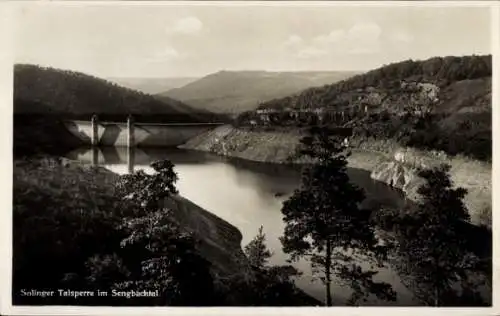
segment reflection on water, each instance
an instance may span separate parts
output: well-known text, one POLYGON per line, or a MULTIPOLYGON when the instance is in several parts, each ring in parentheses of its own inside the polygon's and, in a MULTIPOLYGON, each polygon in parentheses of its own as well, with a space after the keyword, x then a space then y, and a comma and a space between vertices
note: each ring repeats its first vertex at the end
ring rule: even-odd
MULTIPOLYGON (((263 224, 267 245, 273 252, 270 264, 287 264, 287 255, 283 253, 279 239, 284 229, 281 212, 282 204, 300 184, 300 167, 274 164, 266 164, 222 157, 207 153, 175 149, 82 148, 67 154, 68 158, 101 165, 119 174, 129 173, 141 169, 148 173, 154 172, 148 165, 155 160, 168 159, 174 163, 179 179, 176 185, 180 194, 235 226, 242 232, 243 238, 242 245, 247 244, 256 234, 259 227, 263 224)), ((353 182, 364 189, 367 196, 365 203, 373 205, 381 205, 399 207, 406 203, 401 193, 371 179, 367 171, 349 168, 348 173, 353 182)), ((306 261, 302 260, 292 264, 304 273, 296 282, 304 291, 320 300, 324 300, 324 285, 319 281, 312 281, 310 264, 306 261)), ((397 275, 389 269, 381 269, 376 278, 389 282, 398 293, 398 305, 411 305, 415 303, 410 293, 401 283, 397 275)), ((331 290, 337 302, 341 304, 350 296, 350 290, 335 283, 331 290)), ((369 304, 387 305, 392 303, 371 300, 369 304)))

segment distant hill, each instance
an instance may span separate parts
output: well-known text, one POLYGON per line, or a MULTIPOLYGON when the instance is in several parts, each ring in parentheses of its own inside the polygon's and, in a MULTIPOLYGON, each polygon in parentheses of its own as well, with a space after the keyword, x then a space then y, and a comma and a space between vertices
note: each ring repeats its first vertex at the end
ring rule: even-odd
POLYGON ((262 115, 252 111, 240 115, 238 122, 244 124, 252 120, 264 125, 305 126, 318 123, 318 117, 311 114, 307 117, 294 117, 287 115, 285 109, 311 109, 356 111, 350 123, 358 137, 395 140, 403 145, 429 149, 443 150, 450 154, 463 154, 484 160, 491 160, 492 141, 491 118, 492 120, 491 87, 492 60, 490 54, 485 56, 437 57, 422 61, 409 60, 388 65, 323 87, 307 89, 299 94, 271 100, 262 104, 258 109, 277 110, 270 124, 260 120, 262 115), (369 116, 363 113, 364 108, 368 110, 369 116))
POLYGON ((173 121, 178 122, 205 121, 209 118, 194 112, 195 110, 180 102, 167 97, 159 99, 150 95, 117 85, 109 81, 78 72, 26 64, 17 64, 14 69, 14 114, 50 114, 70 118, 87 118, 96 113, 103 117, 124 119, 129 113, 141 118, 150 120, 173 121))
POLYGON ((144 78, 122 77, 113 77, 107 79, 118 84, 125 87, 136 90, 146 93, 151 94, 156 94, 176 88, 179 88, 198 79, 194 77, 188 77, 156 78, 144 78))
POLYGON ((352 72, 277 72, 255 71, 220 71, 197 80, 182 87, 163 92, 158 95, 174 98, 186 103, 197 109, 203 109, 218 113, 239 113, 256 108, 261 102, 299 92, 310 87, 321 86, 328 83, 333 83, 356 74, 352 72))

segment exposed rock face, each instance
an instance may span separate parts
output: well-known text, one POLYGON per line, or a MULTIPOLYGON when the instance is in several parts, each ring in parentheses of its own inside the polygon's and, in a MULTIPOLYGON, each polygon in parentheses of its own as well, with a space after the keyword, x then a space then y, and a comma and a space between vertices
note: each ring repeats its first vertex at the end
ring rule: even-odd
POLYGON ((423 180, 416 175, 416 170, 397 161, 390 161, 379 164, 379 166, 375 167, 371 174, 372 179, 386 183, 391 186, 402 190, 410 199, 415 201, 418 197, 416 191, 419 186, 423 183, 423 180))
POLYGON ((469 211, 472 223, 484 225, 491 227, 491 167, 482 163, 472 161, 468 161, 462 158, 452 158, 442 153, 436 152, 428 152, 424 153, 418 150, 410 149, 406 148, 395 151, 392 159, 388 159, 373 168, 371 175, 373 179, 386 183, 402 190, 410 200, 418 201, 419 197, 417 190, 423 183, 423 179, 417 176, 417 172, 419 168, 426 169, 434 167, 444 163, 451 165, 450 175, 452 180, 456 186, 464 187, 468 192, 464 201, 469 211))
POLYGON ((340 94, 338 97, 348 102, 355 108, 362 108, 367 105, 371 112, 372 110, 378 111, 377 108, 385 109, 391 112, 411 111, 416 112, 428 111, 439 102, 439 98, 440 88, 436 85, 432 83, 422 82, 409 82, 401 81, 399 90, 398 88, 390 90, 372 87, 361 88, 354 91, 350 91, 344 95, 340 94))
POLYGON ((417 188, 423 184, 423 179, 417 176, 418 168, 428 169, 438 165, 435 161, 421 157, 419 158, 408 149, 396 150, 392 158, 374 167, 371 174, 371 177, 376 180, 386 183, 391 186, 402 190, 410 199, 415 201, 418 200, 417 188))

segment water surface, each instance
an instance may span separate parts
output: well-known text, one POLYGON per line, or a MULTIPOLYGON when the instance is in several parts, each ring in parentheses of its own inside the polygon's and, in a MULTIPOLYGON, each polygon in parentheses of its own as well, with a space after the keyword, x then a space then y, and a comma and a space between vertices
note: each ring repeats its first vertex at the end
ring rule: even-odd
MULTIPOLYGON (((68 158, 101 165, 116 173, 123 174, 141 169, 148 173, 154 172, 148 165, 155 160, 168 159, 174 163, 179 179, 176 185, 180 194, 207 210, 227 221, 239 229, 243 236, 242 246, 246 245, 257 233, 262 224, 267 240, 267 245, 273 253, 270 264, 287 264, 288 256, 283 253, 279 239, 284 229, 281 212, 282 204, 300 184, 301 167, 259 163, 236 159, 231 159, 201 152, 176 149, 147 149, 103 148, 95 150, 84 148, 66 154, 68 158)), ((401 207, 406 202, 402 193, 380 182, 372 180, 368 172, 352 168, 347 171, 352 181, 365 190, 367 204, 395 207, 401 207)), ((388 269, 381 269, 376 278, 391 283, 398 294, 398 302, 387 302, 370 299, 368 305, 414 305, 415 303, 410 293, 401 283, 396 273, 388 269)), ((304 260, 291 264, 304 273, 296 282, 304 291, 318 299, 324 300, 324 287, 320 280, 313 280, 310 265, 304 260)), ((332 290, 334 301, 338 304, 343 304, 349 297, 350 289, 334 283, 332 290)))

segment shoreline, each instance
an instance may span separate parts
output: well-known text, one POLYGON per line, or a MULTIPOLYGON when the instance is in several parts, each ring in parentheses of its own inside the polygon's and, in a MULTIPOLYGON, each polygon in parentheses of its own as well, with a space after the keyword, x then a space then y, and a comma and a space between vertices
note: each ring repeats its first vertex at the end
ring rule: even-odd
MULTIPOLYGON (((417 189, 423 181, 417 175, 417 169, 422 168, 428 168, 444 163, 449 164, 451 168, 450 174, 455 186, 463 187, 469 191, 464 201, 468 209, 473 224, 488 226, 491 230, 492 203, 491 164, 458 156, 452 157, 438 151, 425 151, 413 148, 404 148, 390 141, 365 140, 353 139, 350 150, 351 154, 348 158, 348 167, 360 169, 370 172, 372 179, 403 191, 407 198, 415 202, 419 200, 417 189)), ((303 159, 290 159, 302 136, 298 131, 265 130, 253 130, 246 128, 238 128, 228 124, 196 136, 177 148, 213 153, 220 156, 231 157, 265 163, 288 164, 302 164, 307 161, 303 159)))

